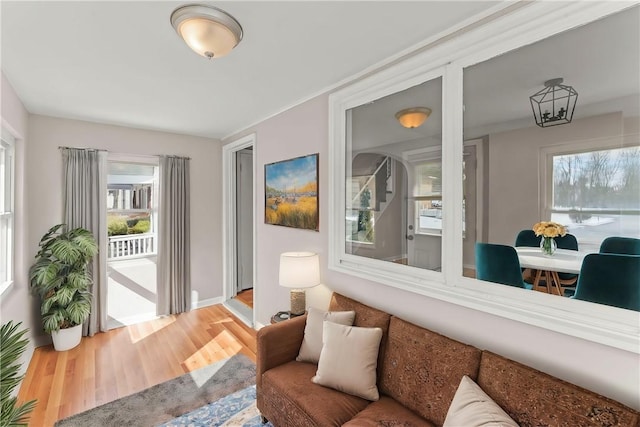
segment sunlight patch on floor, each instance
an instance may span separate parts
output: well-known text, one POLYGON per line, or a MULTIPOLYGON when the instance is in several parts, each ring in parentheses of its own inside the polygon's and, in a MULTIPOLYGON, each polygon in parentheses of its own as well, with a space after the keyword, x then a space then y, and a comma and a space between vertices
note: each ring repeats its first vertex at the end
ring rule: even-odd
POLYGON ((156 310, 157 290, 155 257, 109 262, 108 268, 107 311, 109 319, 109 328, 135 324, 156 318, 156 310))
POLYGON ((138 323, 132 327, 128 328, 130 340, 132 344, 139 342, 152 335, 160 330, 173 324, 176 320, 175 316, 161 316, 163 317, 158 317, 152 321, 138 323))
POLYGON ((197 369, 204 366, 211 364, 230 357, 238 353, 243 348, 228 331, 224 330, 218 334, 215 338, 208 342, 189 357, 182 362, 183 366, 189 370, 197 369))

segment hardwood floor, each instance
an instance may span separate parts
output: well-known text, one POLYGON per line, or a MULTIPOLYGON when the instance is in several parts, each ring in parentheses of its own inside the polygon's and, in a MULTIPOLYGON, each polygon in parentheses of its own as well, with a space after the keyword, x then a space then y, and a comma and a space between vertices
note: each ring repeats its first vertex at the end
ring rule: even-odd
POLYGON ((35 411, 31 413, 30 426, 52 426, 58 420, 144 389, 238 353, 244 354, 255 362, 256 356, 256 332, 242 323, 221 305, 216 305, 135 325, 124 327, 84 338, 79 346, 66 352, 55 352, 51 346, 36 348, 18 396, 19 401, 38 400, 35 411))
POLYGON ((253 289, 247 289, 249 290, 245 290, 238 293, 235 298, 239 301, 246 305, 250 308, 253 308, 253 289))

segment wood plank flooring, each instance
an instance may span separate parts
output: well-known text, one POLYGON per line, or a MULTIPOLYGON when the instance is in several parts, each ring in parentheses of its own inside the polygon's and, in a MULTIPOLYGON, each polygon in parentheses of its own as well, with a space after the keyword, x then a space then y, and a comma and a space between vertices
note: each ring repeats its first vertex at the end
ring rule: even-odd
POLYGON ((31 415, 29 426, 52 426, 58 420, 144 389, 238 353, 244 354, 255 362, 256 356, 256 332, 245 325, 221 305, 216 305, 135 325, 124 327, 84 338, 79 346, 66 352, 55 352, 51 346, 36 348, 18 396, 19 401, 38 400, 35 411, 31 415))
POLYGON ((250 289, 242 291, 241 292, 237 294, 235 298, 239 301, 246 305, 250 308, 253 308, 253 289, 250 289))

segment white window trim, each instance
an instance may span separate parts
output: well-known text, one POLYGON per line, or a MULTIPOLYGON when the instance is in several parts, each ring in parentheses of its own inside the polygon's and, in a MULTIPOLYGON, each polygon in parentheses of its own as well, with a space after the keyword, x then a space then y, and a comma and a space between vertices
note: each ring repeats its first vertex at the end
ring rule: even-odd
POLYGON ((10 288, 14 281, 14 277, 15 243, 15 181, 16 177, 15 168, 15 138, 4 129, 2 129, 1 143, 11 155, 11 169, 10 198, 10 210, 6 213, 0 213, 3 216, 10 215, 10 225, 8 231, 10 235, 9 239, 9 244, 7 256, 7 272, 8 280, 0 283, 0 296, 2 295, 10 288))
POLYGON ((329 96, 329 240, 329 269, 344 273, 536 326, 640 354, 640 313, 577 300, 570 300, 540 293, 525 293, 518 289, 495 285, 462 276, 462 229, 458 226, 462 221, 462 173, 463 143, 463 69, 510 51, 620 11, 635 4, 618 2, 533 2, 495 19, 490 25, 480 25, 450 40, 440 43, 409 58, 341 89, 329 96), (443 76, 443 236, 442 240, 443 268, 442 273, 345 254, 344 210, 346 155, 346 117, 349 109, 422 83, 438 76, 443 76))

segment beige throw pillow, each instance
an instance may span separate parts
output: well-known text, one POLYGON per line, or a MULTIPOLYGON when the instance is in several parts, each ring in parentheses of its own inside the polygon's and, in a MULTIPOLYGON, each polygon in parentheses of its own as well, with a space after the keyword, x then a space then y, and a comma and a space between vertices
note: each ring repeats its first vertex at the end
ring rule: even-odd
POLYGON ((382 328, 366 328, 340 325, 325 320, 323 330, 323 345, 316 374, 311 380, 315 383, 376 402, 379 398, 379 393, 376 384, 376 373, 378 353, 382 335, 382 328))
POLYGON ((462 426, 469 427, 519 427, 517 423, 510 418, 508 414, 487 395, 475 382, 465 375, 462 379, 449 408, 443 427, 458 427, 462 426))
POLYGON ((355 311, 327 312, 309 306, 306 322, 303 341, 296 360, 302 362, 318 363, 323 343, 323 322, 326 320, 339 324, 351 326, 355 318, 355 311))

